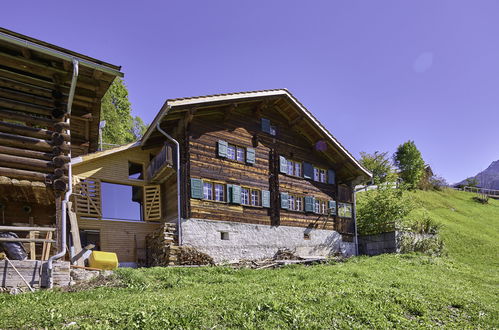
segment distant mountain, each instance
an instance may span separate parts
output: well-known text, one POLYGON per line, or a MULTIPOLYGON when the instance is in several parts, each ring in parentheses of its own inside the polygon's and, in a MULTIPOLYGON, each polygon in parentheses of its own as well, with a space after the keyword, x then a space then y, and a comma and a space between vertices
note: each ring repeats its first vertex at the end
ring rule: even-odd
MULTIPOLYGON (((498 160, 491 163, 489 167, 472 178, 476 178, 478 182, 478 186, 482 188, 495 189, 499 190, 499 160, 498 160)), ((464 180, 456 185, 461 185, 466 183, 466 180, 464 180)))

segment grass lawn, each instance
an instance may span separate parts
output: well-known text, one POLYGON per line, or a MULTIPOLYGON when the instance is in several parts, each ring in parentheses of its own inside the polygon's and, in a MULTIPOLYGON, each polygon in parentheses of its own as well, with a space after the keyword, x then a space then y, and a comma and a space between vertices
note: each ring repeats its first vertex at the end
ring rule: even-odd
POLYGON ((445 257, 431 257, 417 254, 351 258, 347 262, 307 267, 303 266, 291 266, 275 270, 235 270, 223 267, 188 269, 157 268, 134 270, 120 270, 118 275, 126 287, 104 287, 77 292, 40 291, 33 294, 0 295, 0 328, 37 327, 60 327, 70 324, 78 327, 125 328, 276 328, 369 328, 404 327, 499 328, 498 304, 499 298, 498 250, 499 234, 499 201, 491 201, 489 205, 481 205, 471 200, 472 194, 448 190, 443 192, 416 192, 411 194, 444 226, 441 230, 447 253, 445 257))

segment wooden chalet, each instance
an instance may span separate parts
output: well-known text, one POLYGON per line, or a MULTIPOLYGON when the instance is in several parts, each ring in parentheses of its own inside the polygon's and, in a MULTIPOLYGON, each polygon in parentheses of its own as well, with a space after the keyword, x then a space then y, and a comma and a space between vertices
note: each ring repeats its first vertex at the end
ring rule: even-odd
POLYGON ((80 187, 75 204, 80 228, 87 231, 102 249, 118 253, 121 260, 140 263, 145 257, 148 232, 161 228, 161 223, 176 224, 176 236, 166 244, 192 246, 212 256, 217 262, 233 260, 270 257, 280 249, 287 248, 300 255, 321 256, 339 253, 350 255, 355 254, 355 204, 353 187, 361 181, 366 181, 372 176, 290 92, 280 89, 167 100, 140 142, 114 151, 85 156, 75 166, 75 187, 80 187), (131 216, 125 205, 118 213, 112 210, 118 206, 102 189, 115 189, 115 195, 122 191, 133 206, 135 216, 131 216), (179 163, 176 158, 176 142, 179 146, 179 163), (177 177, 181 191, 177 194, 177 177), (180 216, 177 211, 179 201, 180 216))
MULTIPOLYGON (((0 232, 16 232, 19 236, 18 241, 29 242, 30 259, 45 260, 67 247, 63 246, 63 201, 70 187, 69 182, 71 175, 70 158, 97 151, 98 145, 101 99, 116 76, 122 76, 119 67, 0 27, 0 223, 0 232)), ((12 238, 0 238, 4 243, 12 238)))

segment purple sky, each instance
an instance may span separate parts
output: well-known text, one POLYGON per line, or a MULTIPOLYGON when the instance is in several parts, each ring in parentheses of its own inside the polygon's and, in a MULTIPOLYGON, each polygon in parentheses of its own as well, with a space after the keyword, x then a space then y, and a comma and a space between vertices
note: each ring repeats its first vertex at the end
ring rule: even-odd
POLYGON ((0 22, 3 27, 122 66, 134 111, 149 123, 167 98, 286 87, 325 124, 328 129, 357 157, 360 151, 372 152, 376 150, 394 152, 398 145, 410 139, 415 140, 426 162, 432 165, 434 172, 443 176, 451 183, 477 173, 499 157, 499 1, 418 0, 410 1, 245 1, 84 1, 16 1, 2 3, 0 22))

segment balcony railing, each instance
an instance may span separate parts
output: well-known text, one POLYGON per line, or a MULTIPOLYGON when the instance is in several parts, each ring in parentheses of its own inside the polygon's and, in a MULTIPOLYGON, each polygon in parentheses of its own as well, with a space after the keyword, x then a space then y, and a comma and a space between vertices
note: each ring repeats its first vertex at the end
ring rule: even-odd
POLYGON ((163 181, 167 176, 164 175, 167 171, 173 167, 173 150, 171 146, 165 144, 158 154, 152 159, 146 171, 147 179, 150 182, 156 182, 158 183, 163 181))

